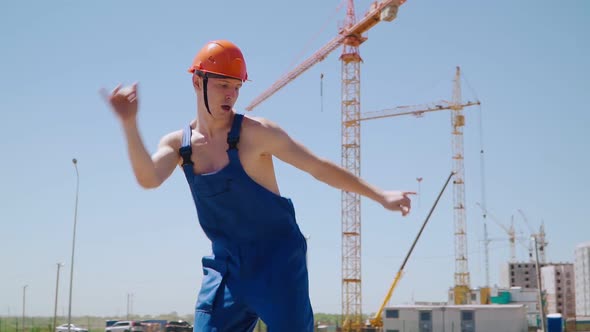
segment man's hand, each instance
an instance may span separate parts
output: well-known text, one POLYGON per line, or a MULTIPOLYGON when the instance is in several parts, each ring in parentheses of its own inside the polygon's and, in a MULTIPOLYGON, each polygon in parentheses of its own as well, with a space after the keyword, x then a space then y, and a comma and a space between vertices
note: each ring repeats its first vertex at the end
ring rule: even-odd
POLYGON ((415 192, 399 191, 388 191, 384 193, 384 201, 382 204, 386 209, 394 211, 400 211, 403 217, 410 213, 411 207, 411 201, 408 195, 415 195, 415 192))
POLYGON ((138 100, 137 83, 135 83, 128 87, 123 87, 119 84, 110 94, 105 89, 101 89, 101 93, 105 99, 106 102, 109 103, 114 113, 119 117, 122 122, 126 122, 130 120, 134 120, 136 118, 138 110, 138 100))

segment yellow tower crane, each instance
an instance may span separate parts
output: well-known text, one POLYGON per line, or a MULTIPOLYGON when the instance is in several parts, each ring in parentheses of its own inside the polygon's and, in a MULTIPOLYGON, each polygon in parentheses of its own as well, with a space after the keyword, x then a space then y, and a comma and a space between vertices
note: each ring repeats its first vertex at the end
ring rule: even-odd
MULTIPOLYGON (((359 47, 367 38, 362 35, 381 21, 393 21, 397 16, 398 9, 407 0, 383 0, 374 2, 370 9, 360 20, 356 20, 353 0, 348 0, 346 24, 340 29, 338 35, 292 70, 284 75, 252 101, 246 108, 249 112, 314 65, 324 59, 339 46, 344 45, 340 58, 342 65, 342 88, 341 110, 342 120, 341 165, 356 175, 360 175, 360 121, 389 116, 384 114, 391 110, 368 113, 361 117, 360 108, 360 58, 359 47)), ((479 102, 461 104, 460 73, 458 66, 452 102, 442 102, 425 109, 409 111, 409 113, 421 114, 426 112, 442 110, 452 110, 451 115, 453 131, 453 170, 455 174, 454 187, 455 258, 455 303, 466 303, 470 284, 467 260, 463 152, 463 129, 464 123, 463 108, 472 105, 479 105, 479 102)), ((362 325, 361 256, 361 235, 360 198, 358 194, 342 191, 341 203, 342 233, 342 313, 345 331, 358 330, 362 325)), ((402 107, 394 109, 404 111, 402 107)))
POLYGON ((465 124, 463 109, 470 106, 481 105, 479 101, 470 101, 463 103, 461 95, 461 76, 460 67, 456 67, 453 90, 453 98, 452 102, 444 101, 423 105, 405 106, 399 106, 395 108, 363 113, 358 120, 359 121, 406 115, 413 115, 419 117, 426 113, 444 110, 451 110, 452 155, 454 176, 453 185, 453 197, 455 250, 454 251, 455 257, 454 300, 455 304, 467 304, 470 291, 470 275, 468 269, 468 261, 465 204, 465 194, 464 147, 463 128, 465 124))
MULTIPOLYGON (((508 235, 508 239, 510 247, 510 262, 512 263, 516 262, 516 242, 517 238, 520 241, 526 238, 522 237, 517 237, 514 225, 514 216, 512 216, 510 225, 509 227, 503 224, 502 222, 479 203, 475 203, 482 211, 486 216, 490 216, 493 221, 508 235)), ((496 240, 497 239, 489 238, 486 240, 488 241, 496 240)))
MULTIPOLYGON (((360 64, 362 60, 360 56, 359 47, 367 38, 363 34, 382 21, 391 22, 397 17, 398 8, 407 0, 383 0, 375 1, 367 13, 357 21, 354 6, 354 0, 348 0, 346 22, 335 37, 294 69, 283 76, 266 90, 253 100, 246 108, 250 111, 314 65, 322 60, 339 46, 343 46, 340 58, 342 64, 341 83, 342 94, 341 105, 342 122, 341 165, 355 175, 360 176, 360 64)), ((342 243, 342 313, 345 331, 359 330, 362 325, 361 257, 361 228, 360 195, 353 193, 342 191, 341 195, 342 243)))
MULTIPOLYGON (((538 247, 539 255, 539 261, 542 265, 546 263, 546 248, 548 244, 546 240, 546 236, 543 223, 541 225, 539 229, 539 233, 535 232, 528 219, 524 212, 520 209, 518 209, 519 214, 521 215, 523 220, 529 229, 530 231, 530 235, 536 239, 536 243, 538 247)), ((529 256, 532 262, 533 260, 533 253, 535 249, 529 246, 529 256)))

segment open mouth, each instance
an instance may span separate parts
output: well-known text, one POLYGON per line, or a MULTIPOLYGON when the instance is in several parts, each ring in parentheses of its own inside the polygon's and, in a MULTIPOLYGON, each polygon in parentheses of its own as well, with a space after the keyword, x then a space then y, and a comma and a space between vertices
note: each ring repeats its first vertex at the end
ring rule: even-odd
POLYGON ((231 110, 231 106, 227 105, 222 105, 221 108, 225 111, 229 111, 231 110))

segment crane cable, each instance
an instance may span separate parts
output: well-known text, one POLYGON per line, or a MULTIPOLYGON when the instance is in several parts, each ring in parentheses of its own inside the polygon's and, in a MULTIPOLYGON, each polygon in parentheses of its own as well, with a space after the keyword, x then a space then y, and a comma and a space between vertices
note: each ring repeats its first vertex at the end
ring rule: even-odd
MULTIPOLYGON (((484 232, 484 249, 485 263, 486 275, 485 286, 488 287, 490 282, 489 277, 489 245, 490 239, 488 238, 487 225, 487 213, 488 215, 487 206, 486 186, 485 175, 485 154, 483 134, 483 114, 481 104, 477 105, 479 109, 478 116, 479 142, 480 146, 480 170, 482 213, 484 232)), ((480 101, 475 90, 471 85, 462 71, 461 75, 468 88, 473 94, 476 100, 480 101)))
MULTIPOLYGON (((313 36, 304 46, 299 54, 295 57, 291 63, 288 68, 293 69, 303 56, 309 49, 311 45, 319 36, 319 35, 325 31, 329 23, 333 21, 335 16, 340 12, 345 4, 345 0, 341 0, 330 17, 326 20, 324 24, 313 36)), ((321 73, 320 78, 320 111, 323 112, 323 80, 325 74, 321 73)))

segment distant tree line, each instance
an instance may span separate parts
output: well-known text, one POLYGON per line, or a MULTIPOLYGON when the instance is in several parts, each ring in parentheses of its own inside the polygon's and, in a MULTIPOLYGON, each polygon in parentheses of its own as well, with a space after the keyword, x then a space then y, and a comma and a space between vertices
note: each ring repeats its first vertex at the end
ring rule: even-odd
MULTIPOLYGON (((172 312, 167 314, 153 315, 107 316, 80 316, 72 317, 71 321, 74 325, 86 328, 91 332, 104 332, 106 321, 111 320, 165 320, 169 321, 176 320, 184 320, 193 323, 194 318, 193 314, 189 314, 181 315, 176 312, 172 312)), ((23 316, 0 316, 0 332, 54 332, 52 327, 53 321, 53 317, 39 316, 31 316, 25 317, 24 326, 23 330, 23 316)), ((341 322, 341 315, 337 314, 317 313, 314 316, 316 324, 323 324, 340 326, 341 322)), ((257 332, 267 332, 265 323, 260 321, 254 331, 257 332)), ((67 317, 57 316, 57 326, 67 323, 67 317)))

